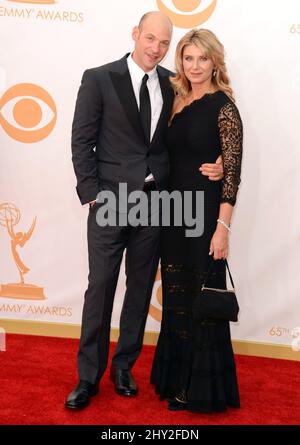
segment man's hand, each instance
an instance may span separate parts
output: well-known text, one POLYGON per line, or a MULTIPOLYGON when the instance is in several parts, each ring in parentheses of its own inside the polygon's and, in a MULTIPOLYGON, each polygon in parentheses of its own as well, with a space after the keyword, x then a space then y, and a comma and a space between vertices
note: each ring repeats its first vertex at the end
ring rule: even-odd
POLYGON ((208 176, 209 179, 213 181, 218 181, 222 179, 224 175, 222 159, 221 154, 217 159, 215 164, 206 163, 201 165, 202 166, 198 169, 203 175, 208 176))

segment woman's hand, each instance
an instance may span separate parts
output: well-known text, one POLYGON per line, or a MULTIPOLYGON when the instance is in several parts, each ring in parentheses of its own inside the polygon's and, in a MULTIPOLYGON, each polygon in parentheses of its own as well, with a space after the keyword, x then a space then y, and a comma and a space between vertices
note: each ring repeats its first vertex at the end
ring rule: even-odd
POLYGON ((216 163, 212 164, 208 163, 202 164, 199 170, 204 176, 208 176, 209 180, 214 181, 218 181, 222 179, 223 179, 224 175, 222 156, 219 156, 216 161, 216 163))
POLYGON ((222 225, 218 224, 217 228, 211 240, 210 247, 209 255, 213 255, 214 260, 225 259, 227 259, 228 255, 229 243, 229 234, 228 230, 224 227, 222 225))

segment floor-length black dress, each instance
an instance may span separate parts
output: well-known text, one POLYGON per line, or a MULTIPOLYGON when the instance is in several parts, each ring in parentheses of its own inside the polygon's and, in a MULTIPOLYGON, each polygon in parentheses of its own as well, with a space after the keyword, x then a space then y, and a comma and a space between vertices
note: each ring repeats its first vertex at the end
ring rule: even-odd
POLYGON ((226 288, 226 277, 224 260, 214 261, 209 254, 209 246, 216 227, 221 203, 227 202, 234 206, 240 180, 242 149, 242 123, 236 106, 223 92, 217 91, 194 101, 174 116, 167 132, 167 142, 170 158, 170 172, 169 191, 192 191, 194 211, 196 203, 196 191, 204 191, 204 231, 201 237, 185 237, 186 225, 176 226, 172 217, 173 224, 162 229, 162 248, 161 264, 163 295, 163 314, 161 330, 155 354, 151 375, 151 381, 162 398, 170 401, 170 409, 184 409, 203 412, 224 411, 229 406, 238 408, 240 406, 235 364, 231 342, 229 322, 210 320, 194 320, 191 310, 194 298, 198 295, 209 266, 213 262, 212 275, 207 285, 217 288, 226 288), (211 181, 197 170, 202 163, 214 163, 220 154, 222 154, 224 169, 224 177, 222 181, 211 181))

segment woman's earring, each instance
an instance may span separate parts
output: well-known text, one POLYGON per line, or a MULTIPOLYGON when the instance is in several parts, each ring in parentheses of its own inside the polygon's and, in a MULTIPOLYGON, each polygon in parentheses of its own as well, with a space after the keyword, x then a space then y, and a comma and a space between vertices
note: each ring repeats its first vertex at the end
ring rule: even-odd
POLYGON ((217 71, 215 68, 213 71, 213 77, 216 77, 217 71))

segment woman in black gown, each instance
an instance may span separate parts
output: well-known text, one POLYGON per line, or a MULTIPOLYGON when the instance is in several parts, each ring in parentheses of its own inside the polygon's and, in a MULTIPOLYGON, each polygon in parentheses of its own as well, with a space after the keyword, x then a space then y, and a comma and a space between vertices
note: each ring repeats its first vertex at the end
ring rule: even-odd
POLYGON ((162 249, 161 264, 163 295, 163 318, 151 374, 151 381, 162 399, 167 399, 171 410, 183 409, 202 412, 224 412, 228 406, 238 408, 240 404, 234 357, 231 342, 229 322, 217 320, 192 320, 192 303, 199 293, 209 267, 213 266, 207 286, 226 289, 225 259, 228 255, 228 240, 231 217, 240 181, 242 149, 242 123, 234 101, 224 60, 224 49, 214 34, 207 29, 191 30, 179 42, 176 52, 176 75, 171 81, 176 95, 167 135, 167 140, 170 158, 170 174, 169 191, 192 191, 195 209, 197 191, 204 191, 204 231, 201 237, 186 237, 184 225, 164 227, 162 231, 162 249), (199 174, 198 166, 204 163, 213 163, 221 153, 225 175, 222 181, 213 182, 206 176, 199 174))

